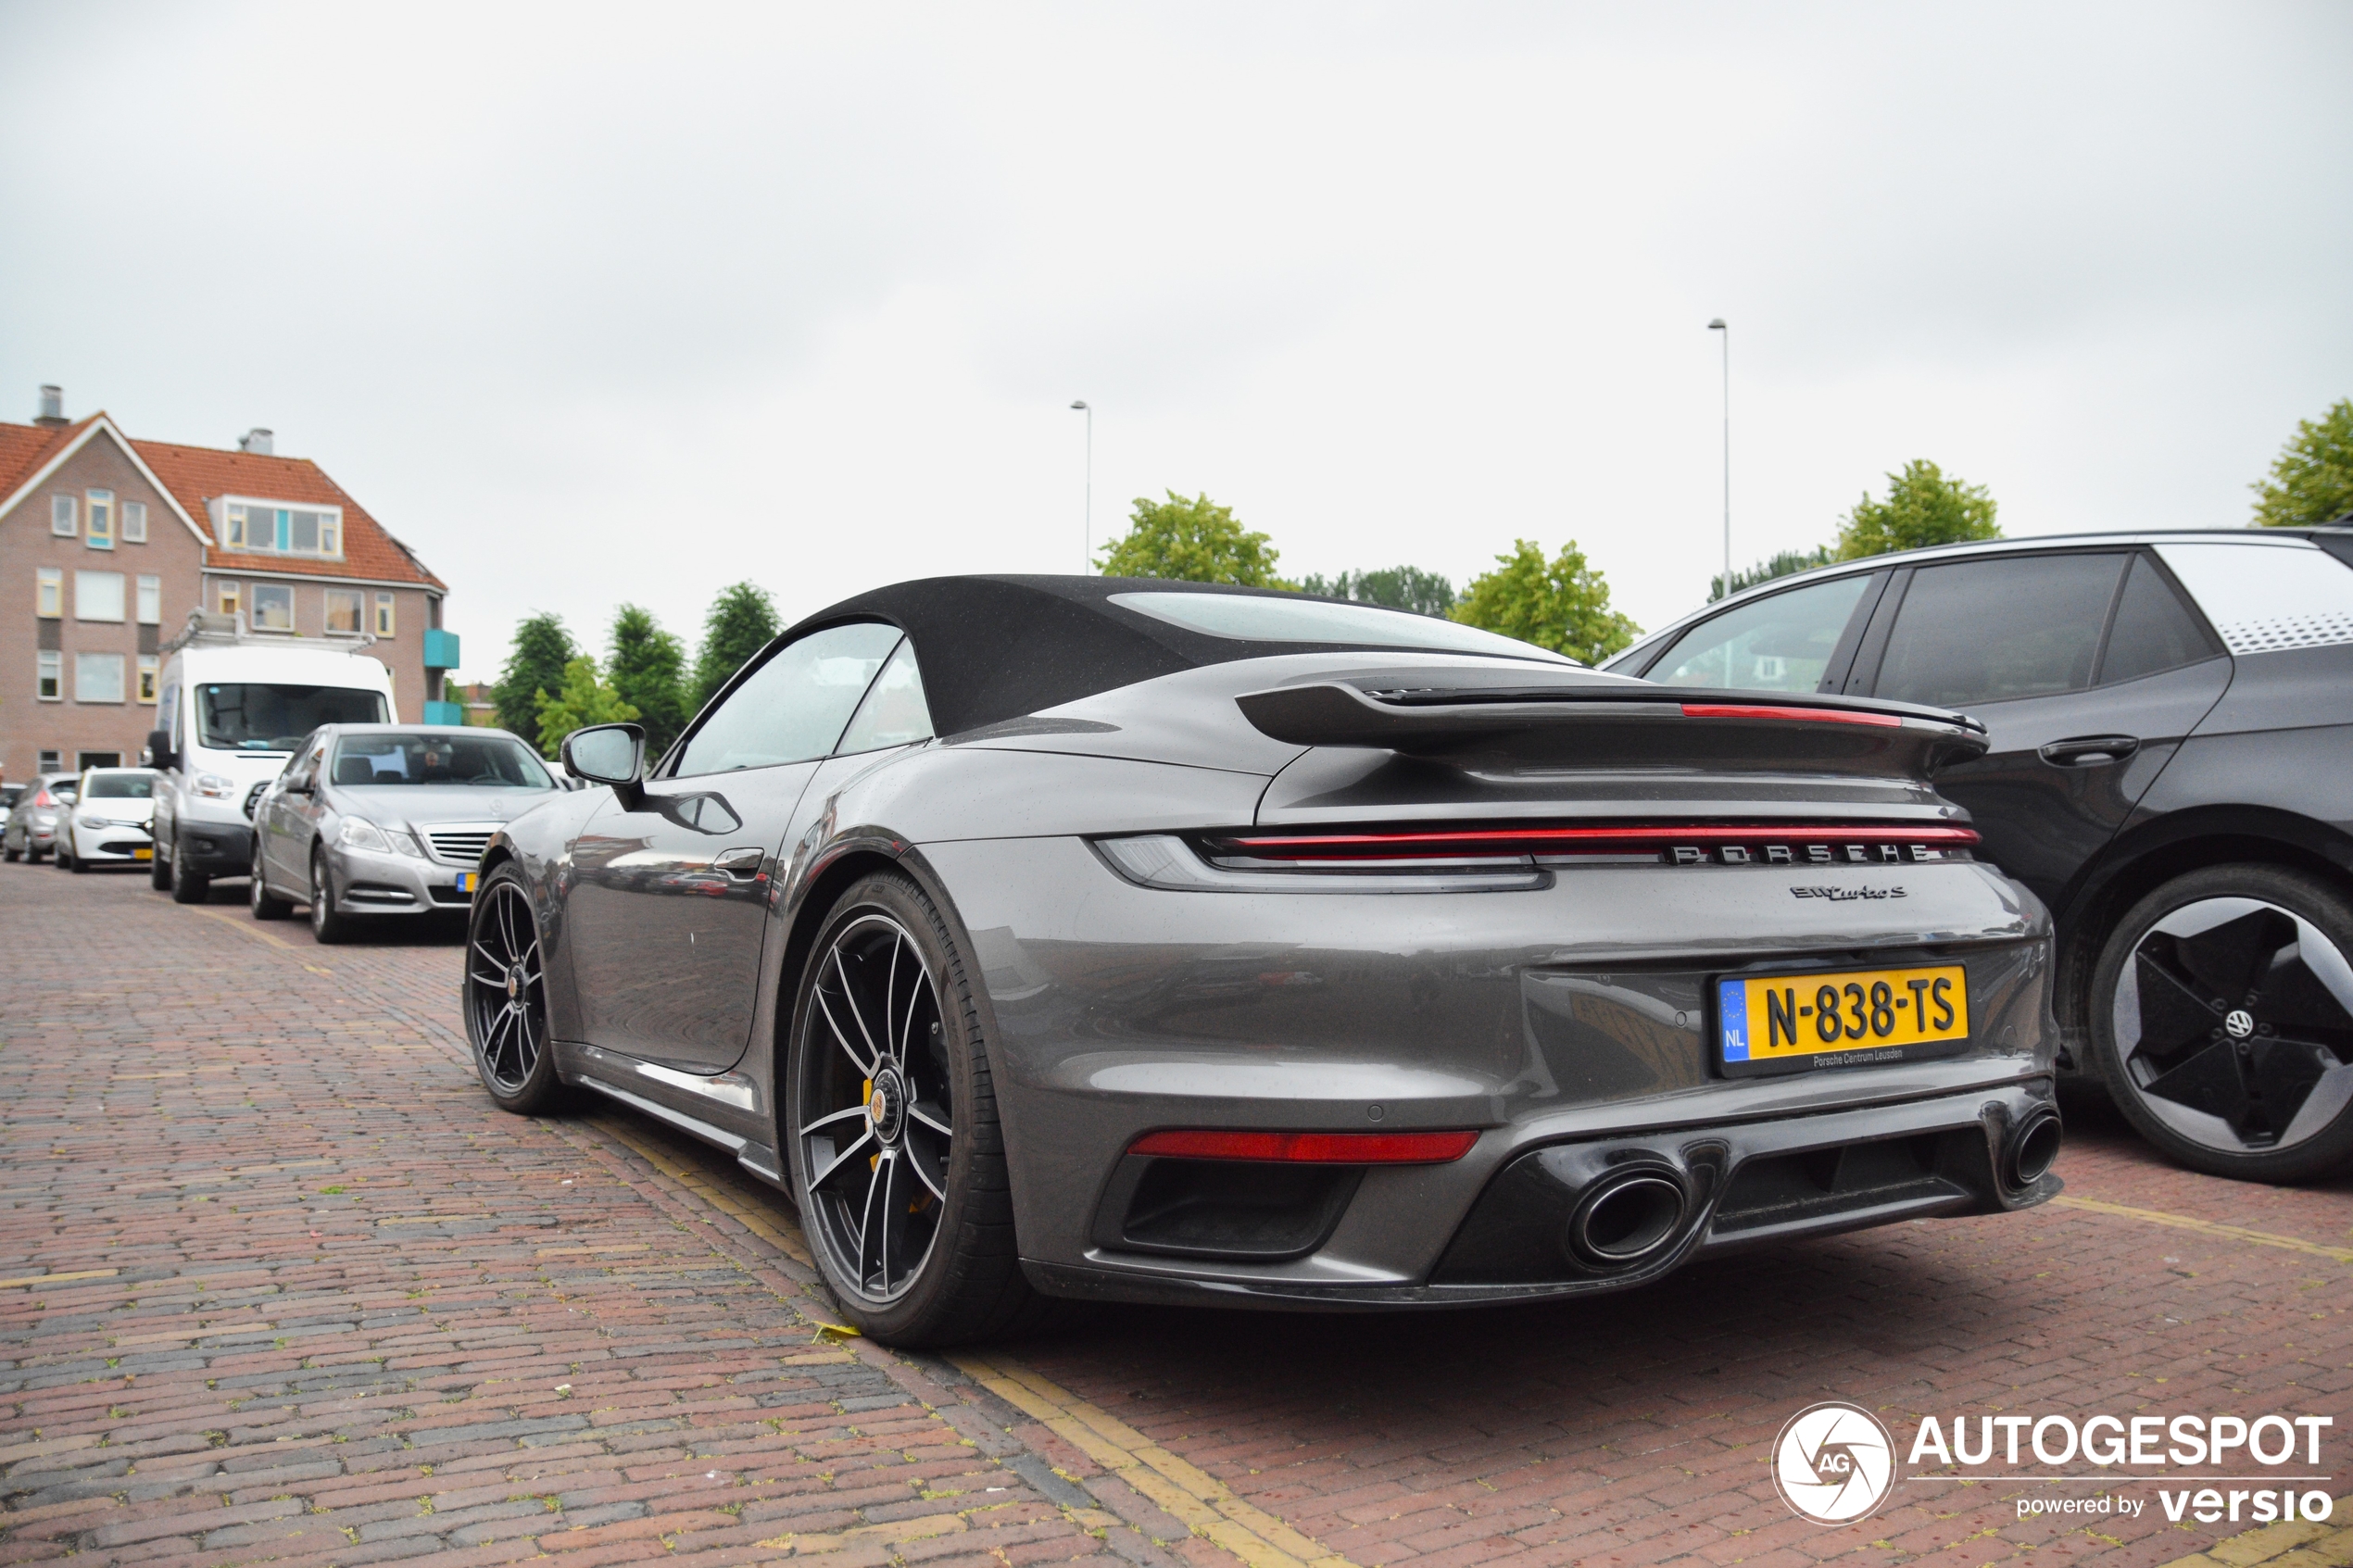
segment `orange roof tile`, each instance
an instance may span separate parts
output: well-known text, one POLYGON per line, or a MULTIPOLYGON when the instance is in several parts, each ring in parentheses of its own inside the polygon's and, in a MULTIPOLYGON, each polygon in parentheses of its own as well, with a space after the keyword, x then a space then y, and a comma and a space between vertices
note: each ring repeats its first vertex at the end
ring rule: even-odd
POLYGON ((340 560, 211 549, 207 560, 215 569, 416 583, 446 591, 446 585, 311 460, 133 439, 133 447, 186 511, 209 530, 208 503, 213 497, 233 495, 283 502, 334 505, 343 508, 345 557, 340 560))
POLYGON ((62 428, 0 422, 0 500, 11 495, 54 454, 78 437, 87 426, 103 415, 95 413, 62 428))

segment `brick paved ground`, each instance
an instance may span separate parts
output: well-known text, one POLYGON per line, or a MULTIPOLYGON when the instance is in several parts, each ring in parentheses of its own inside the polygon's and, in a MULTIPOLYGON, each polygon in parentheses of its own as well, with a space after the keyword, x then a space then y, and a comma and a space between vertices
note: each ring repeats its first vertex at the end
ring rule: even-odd
POLYGON ((1054 1338, 938 1361, 830 1343, 789 1209, 720 1157, 626 1115, 523 1122, 495 1111, 462 1066, 454 1032, 455 946, 430 938, 321 950, 297 922, 255 926, 226 888, 208 910, 176 908, 134 879, 0 865, 0 1562, 77 1554, 92 1562, 642 1561, 1041 1561, 1107 1552, 1156 1564, 1562 1562, 2085 1560, 2157 1564, 2224 1542, 2214 1561, 2347 1562, 2353 1538, 2167 1523, 2150 1485, 2113 1489, 2148 1503, 2140 1519, 2019 1523, 2011 1485, 1910 1480, 1868 1525, 1825 1531, 1795 1522, 1771 1495, 1762 1453, 1787 1416, 1819 1398, 1869 1404, 1906 1437, 1921 1414, 2267 1411, 2334 1415, 2334 1460, 2353 1438, 2353 1184, 2289 1192, 2222 1184, 2163 1167, 2114 1122, 2076 1114, 2066 1203, 2028 1218, 1903 1226, 1702 1267, 1643 1294, 1539 1310, 1371 1320, 1117 1311, 1054 1338))

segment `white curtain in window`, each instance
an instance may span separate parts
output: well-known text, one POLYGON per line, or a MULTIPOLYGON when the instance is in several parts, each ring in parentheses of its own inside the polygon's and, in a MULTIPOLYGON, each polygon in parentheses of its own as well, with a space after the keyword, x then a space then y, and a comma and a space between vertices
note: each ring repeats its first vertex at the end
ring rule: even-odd
POLYGON ((124 700, 125 682, 125 656, 119 653, 85 653, 76 654, 76 699, 82 702, 120 702, 124 700))
POLYGON ((112 571, 77 571, 75 574, 75 615, 78 620, 122 621, 125 617, 124 573, 112 571))

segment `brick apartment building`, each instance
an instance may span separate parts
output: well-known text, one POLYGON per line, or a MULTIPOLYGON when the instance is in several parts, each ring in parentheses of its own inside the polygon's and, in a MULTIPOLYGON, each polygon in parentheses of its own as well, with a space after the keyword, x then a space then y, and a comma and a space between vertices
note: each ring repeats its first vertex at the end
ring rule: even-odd
POLYGON ((373 638, 365 650, 391 669, 399 715, 413 721, 460 722, 463 709, 442 700, 444 673, 458 665, 459 639, 441 626, 447 586, 311 460, 274 456, 269 432, 256 429, 233 451, 128 438, 103 411, 69 422, 57 387, 42 387, 40 413, 30 425, 0 421, 0 776, 22 782, 37 771, 136 761, 155 720, 162 652, 196 609, 235 613, 255 636, 373 638))

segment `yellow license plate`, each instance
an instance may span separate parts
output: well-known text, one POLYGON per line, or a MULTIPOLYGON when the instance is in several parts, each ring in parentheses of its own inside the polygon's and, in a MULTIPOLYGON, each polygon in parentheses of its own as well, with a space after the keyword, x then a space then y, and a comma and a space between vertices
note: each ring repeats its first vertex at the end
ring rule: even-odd
POLYGON ((152 847, 135 847, 132 853, 132 858, 135 860, 152 860, 154 853, 152 847))
POLYGON ((470 894, 476 889, 479 880, 479 873, 470 872, 458 873, 455 885, 458 891, 470 894))
POLYGON ((1953 1053, 1966 1044, 1969 1027, 1964 969, 1959 964, 1915 968, 1725 978, 1718 981, 1719 1063, 1727 1076, 1745 1076, 1814 1068, 1908 1060, 1953 1053))

